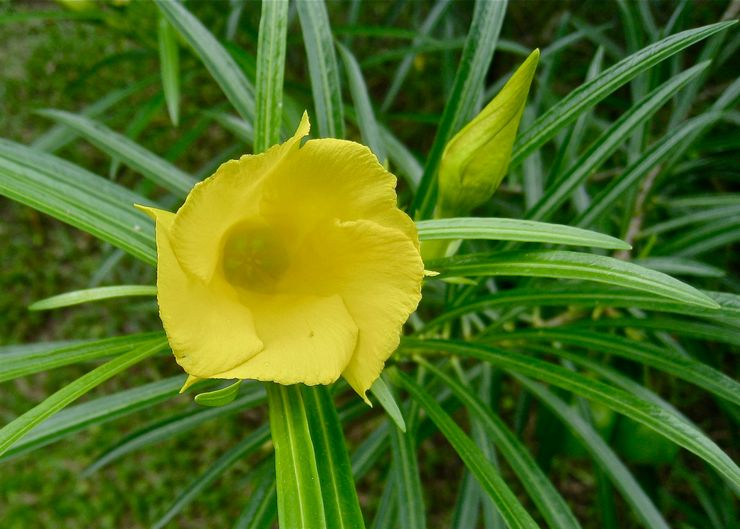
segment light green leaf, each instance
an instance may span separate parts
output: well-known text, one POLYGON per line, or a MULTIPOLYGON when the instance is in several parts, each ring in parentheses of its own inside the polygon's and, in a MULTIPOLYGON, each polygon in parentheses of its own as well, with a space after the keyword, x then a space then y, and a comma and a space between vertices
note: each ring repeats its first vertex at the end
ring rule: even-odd
POLYGON ((410 429, 405 433, 397 428, 390 428, 392 462, 391 467, 395 474, 394 479, 396 495, 396 502, 398 506, 397 515, 400 527, 407 529, 426 529, 426 513, 418 464, 416 446, 414 438, 414 430, 410 429))
POLYGON ((645 526, 651 529, 670 529, 659 511, 626 466, 613 451, 595 429, 590 425, 570 406, 539 384, 533 383, 524 377, 516 376, 519 381, 561 419, 576 436, 581 440, 584 447, 599 464, 645 526))
MULTIPOLYGON (((137 93, 160 80, 159 75, 151 75, 124 87, 112 91, 93 103, 85 107, 80 111, 80 115, 90 118, 97 117, 127 98, 132 95, 137 93)), ((36 149, 48 152, 55 152, 76 139, 78 135, 62 124, 56 124, 33 141, 30 146, 36 149)))
POLYGON ((557 224, 551 224, 534 221, 500 218, 466 217, 468 218, 452 218, 421 221, 416 222, 420 240, 457 239, 479 239, 504 240, 574 245, 613 249, 631 249, 630 245, 614 237, 594 232, 557 224))
POLYGON ((65 386, 22 415, 18 417, 0 429, 0 455, 4 454, 12 445, 36 426, 68 405, 75 400, 106 380, 161 350, 168 344, 165 338, 158 338, 144 343, 91 371, 65 386))
MULTIPOLYGON (((541 341, 565 343, 619 356, 666 372, 698 386, 735 404, 740 406, 740 384, 731 378, 703 363, 686 356, 680 355, 667 349, 645 342, 640 342, 614 335, 601 333, 578 328, 565 327, 560 329, 534 329, 487 336, 485 341, 496 342, 520 339, 530 341, 541 341)), ((566 350, 561 353, 566 357, 573 353, 566 350)))
POLYGON ((332 398, 325 386, 318 385, 312 387, 306 386, 302 388, 313 445, 317 461, 317 467, 325 512, 327 527, 339 529, 364 529, 365 525, 360 507, 345 440, 340 421, 332 398))
POLYGON ((697 455, 711 465, 721 474, 726 477, 736 490, 740 490, 740 468, 710 439, 702 432, 680 417, 650 402, 645 401, 618 388, 607 385, 549 362, 544 361, 509 350, 503 350, 485 346, 450 340, 419 340, 407 339, 402 342, 402 350, 409 352, 427 352, 444 351, 448 353, 471 357, 488 362, 507 371, 535 378, 599 403, 644 425, 697 455))
MULTIPOLYGON (((498 510, 510 528, 534 529, 539 527, 534 521, 497 471, 468 436, 459 427, 455 422, 427 392, 407 376, 399 371, 397 375, 401 384, 423 407, 431 419, 450 443, 463 461, 465 465, 475 476, 483 488, 493 500, 498 510)), ((402 504, 402 510, 406 507, 402 504)))
POLYGON ((255 114, 255 106, 254 89, 235 61, 205 26, 180 3, 168 0, 155 0, 158 8, 171 24, 188 43, 196 53, 240 116, 249 122, 253 121, 255 114))
POLYGON ((189 504, 202 492, 232 466, 258 449, 269 439, 269 429, 267 425, 263 425, 226 452, 213 463, 205 472, 189 483, 163 515, 152 525, 152 529, 162 529, 185 507, 189 504))
POLYGON ((288 386, 267 382, 265 386, 267 392, 272 438, 275 449, 279 524, 284 527, 309 527, 317 529, 328 529, 322 495, 321 479, 318 473, 313 441, 310 432, 304 403, 299 385, 288 386))
POLYGON ((371 385, 370 391, 396 425, 402 432, 406 433, 406 425, 402 414, 395 400, 382 375, 371 385))
POLYGON ((211 391, 197 394, 194 399, 197 404, 208 407, 219 407, 231 403, 236 397, 238 395, 242 380, 238 380, 225 387, 211 391))
POLYGON ((156 265, 156 254, 153 225, 144 214, 134 209, 133 204, 153 205, 153 202, 75 165, 54 156, 0 138, 0 194, 22 203, 87 232, 118 247, 149 264, 156 265))
POLYGON ((40 110, 38 114, 63 124, 69 127, 106 153, 122 162, 157 184, 172 192, 180 198, 184 198, 196 182, 195 179, 166 160, 156 155, 123 135, 117 133, 100 123, 69 112, 57 110, 40 110))
POLYGON ((361 479, 372 467, 381 456, 386 453, 389 436, 389 423, 384 420, 379 426, 375 428, 371 434, 360 444, 352 455, 351 460, 352 472, 356 479, 361 479))
MULTIPOLYGON (((390 86, 387 90, 381 108, 381 112, 387 112, 400 90, 417 54, 410 50, 399 64, 395 72, 390 86)), ((451 0, 438 0, 425 19, 417 31, 411 34, 413 39, 412 48, 421 45, 429 36, 430 32, 434 30, 443 15, 451 4, 451 0)))
POLYGON ((696 133, 702 130, 719 119, 720 113, 706 113, 685 123, 677 130, 670 130, 664 138, 654 144, 632 164, 617 178, 611 181, 608 186, 595 197, 589 207, 573 222, 578 226, 583 227, 591 225, 615 204, 626 193, 637 185, 648 173, 656 168, 668 158, 675 155, 677 150, 687 148, 692 140, 696 140, 696 133))
POLYGON ((174 126, 178 126, 179 120, 180 90, 180 78, 179 55, 177 41, 172 27, 164 17, 160 17, 158 27, 158 39, 159 47, 160 67, 162 82, 162 86, 167 104, 168 113, 174 126))
POLYGON ((258 41, 256 84, 256 110, 254 152, 259 153, 280 142, 280 129, 283 112, 283 83, 285 64, 287 23, 288 19, 288 0, 263 0, 258 41))
POLYGON ((574 161, 562 177, 552 184, 541 199, 527 212, 527 217, 533 219, 548 219, 577 187, 581 184, 618 149, 635 129, 645 122, 677 93, 683 87, 710 64, 706 62, 697 65, 673 77, 636 103, 595 140, 581 157, 574 161))
POLYGON ((654 311, 661 311, 685 314, 721 321, 726 324, 740 325, 740 299, 730 294, 702 291, 720 305, 720 310, 699 307, 640 292, 609 287, 574 285, 570 287, 549 289, 535 288, 517 288, 470 300, 449 309, 435 319, 425 323, 424 330, 428 330, 466 314, 487 309, 518 307, 558 306, 595 307, 631 307, 654 311))
POLYGON ((658 42, 644 48, 609 68, 593 80, 582 85, 552 107, 519 136, 512 156, 511 167, 517 166, 524 158, 551 138, 562 128, 577 118, 580 113, 590 108, 644 71, 693 44, 734 25, 737 21, 727 21, 688 30, 665 38, 658 42))
MULTIPOLYGON (((649 268, 664 273, 672 275, 684 275, 702 277, 712 277, 716 278, 725 276, 726 272, 720 268, 692 259, 680 257, 649 257, 651 258, 636 259, 632 261, 635 264, 649 268)), ((740 216, 740 211, 737 212, 740 216)))
POLYGON ((248 500, 239 516, 235 522, 233 529, 270 529, 277 515, 277 494, 276 483, 274 473, 274 461, 270 458, 264 462, 260 474, 255 480, 256 481, 248 500))
POLYGON ((705 225, 694 228, 674 238, 659 248, 659 253, 667 255, 673 254, 684 257, 693 257, 714 249, 740 240, 740 215, 732 215, 705 225))
POLYGON ((95 301, 121 297, 142 296, 156 296, 157 291, 156 286, 144 285, 118 285, 114 286, 99 287, 68 292, 40 300, 33 303, 29 306, 29 310, 35 311, 55 309, 95 301))
POLYGON ((324 137, 343 138, 345 133, 344 124, 344 116, 339 73, 329 19, 324 0, 314 0, 309 2, 303 1, 296 2, 297 10, 305 44, 315 109, 313 118, 317 120, 319 136, 324 137))
MULTIPOLYGON (((168 415, 128 434, 114 445, 108 448, 82 472, 83 477, 88 476, 107 465, 132 452, 172 438, 192 430, 207 421, 222 417, 226 417, 247 409, 253 408, 264 403, 267 397, 262 386, 255 382, 245 384, 241 396, 230 403, 220 407, 212 408, 198 408, 174 415, 168 415)), ((181 387, 181 382, 177 389, 181 387)))
POLYGON ((252 125, 236 116, 223 112, 208 111, 217 123, 237 138, 248 144, 254 143, 254 130, 252 125))
POLYGON ((453 392, 471 416, 478 420, 487 435, 487 439, 491 440, 519 478, 551 529, 575 529, 581 527, 565 501, 560 495, 546 475, 539 467, 526 446, 514 435, 497 415, 469 389, 437 367, 422 359, 418 359, 428 370, 443 381, 453 392))
POLYGON ((133 348, 149 342, 156 338, 163 336, 162 333, 144 333, 140 334, 122 336, 100 340, 89 340, 66 343, 53 343, 30 344, 22 346, 12 346, 0 348, 0 382, 76 363, 94 360, 113 356, 130 351, 133 348))
POLYGON ((403 177, 404 177, 409 188, 413 191, 417 189, 423 172, 423 168, 418 160, 404 144, 400 141, 387 129, 379 124, 380 133, 390 160, 396 171, 403 177))
POLYGON ((356 120, 361 133, 363 143, 368 146, 382 164, 386 162, 385 143, 381 136, 366 84, 360 67, 351 51, 343 45, 337 41, 339 54, 343 61, 353 102, 357 113, 356 120))
POLYGON ((162 380, 145 384, 96 399, 64 409, 35 428, 12 446, 0 459, 4 461, 35 450, 87 428, 104 424, 108 422, 148 408, 177 396, 178 392, 184 381, 184 376, 179 375, 162 380))
POLYGON ((439 277, 512 275, 517 276, 544 277, 587 280, 640 290, 686 303, 708 308, 720 308, 717 303, 696 289, 664 274, 609 257, 575 252, 542 250, 526 252, 510 252, 491 254, 474 254, 437 260, 426 264, 427 268, 440 273, 439 277))

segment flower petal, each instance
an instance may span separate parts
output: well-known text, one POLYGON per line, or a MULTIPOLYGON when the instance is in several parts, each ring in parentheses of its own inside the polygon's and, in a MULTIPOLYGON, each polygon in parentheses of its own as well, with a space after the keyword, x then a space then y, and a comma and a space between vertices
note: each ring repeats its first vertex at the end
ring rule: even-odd
POLYGON ((282 144, 273 146, 263 154, 242 156, 239 160, 231 160, 221 165, 214 175, 195 185, 177 214, 171 233, 172 248, 185 269, 205 282, 210 281, 218 264, 225 232, 242 219, 259 215, 260 192, 265 178, 281 164, 283 159, 298 149, 301 139, 308 134, 310 127, 308 116, 304 113, 302 120, 294 136, 282 144))
POLYGON ((262 350, 263 346, 255 331, 252 316, 248 308, 240 303, 232 289, 227 285, 217 280, 206 286, 197 278, 184 271, 174 253, 170 243, 170 235, 175 215, 167 211, 138 207, 156 220, 156 236, 158 256, 157 279, 157 295, 161 318, 171 347, 178 362, 188 374, 201 378, 207 378, 241 364, 262 350))
POLYGON ((385 361, 398 346, 403 325, 418 304, 421 297, 421 284, 424 272, 423 263, 413 240, 400 231, 382 226, 371 220, 338 221, 317 231, 310 244, 306 245, 298 262, 301 267, 300 274, 295 273, 289 288, 293 291, 312 289, 315 294, 335 293, 340 295, 359 330, 357 346, 351 359, 342 374, 354 389, 364 398, 366 392, 381 372, 385 361), (298 277, 302 281, 302 285, 297 282, 298 277))
POLYGON ((418 245, 418 237, 415 225, 411 219, 397 207, 396 186, 396 177, 387 171, 367 147, 354 142, 335 139, 308 140, 301 148, 284 157, 278 168, 266 179, 262 210, 263 214, 272 224, 288 217, 299 218, 308 230, 313 223, 338 219, 344 221, 364 219, 373 221, 382 226, 399 230, 418 245))
POLYGON ((338 295, 328 297, 276 295, 263 297, 257 302, 253 302, 256 328, 265 345, 264 350, 241 365, 223 373, 218 373, 218 378, 233 378, 267 380, 283 384, 303 383, 309 385, 330 384, 338 378, 348 363, 357 343, 358 328, 338 295))

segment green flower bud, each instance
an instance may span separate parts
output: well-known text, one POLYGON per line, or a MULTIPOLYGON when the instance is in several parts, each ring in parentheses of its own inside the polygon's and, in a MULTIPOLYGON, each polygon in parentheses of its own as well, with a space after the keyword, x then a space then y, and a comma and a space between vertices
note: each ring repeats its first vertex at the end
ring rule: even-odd
POLYGON ((493 100, 472 120, 449 141, 445 148, 439 170, 439 199, 437 216, 444 217, 466 214, 489 199, 497 188, 507 171, 516 134, 540 54, 536 48, 517 70, 493 100))

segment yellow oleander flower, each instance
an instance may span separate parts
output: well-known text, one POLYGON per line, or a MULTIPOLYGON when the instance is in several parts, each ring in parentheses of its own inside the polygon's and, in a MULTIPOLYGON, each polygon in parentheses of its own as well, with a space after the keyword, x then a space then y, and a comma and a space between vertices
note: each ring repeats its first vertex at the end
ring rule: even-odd
POLYGON ((282 383, 332 384, 341 374, 363 399, 399 342, 402 325, 419 303, 423 270, 415 224, 396 204, 395 177, 383 168, 368 148, 354 142, 332 139, 301 141, 309 132, 309 119, 305 114, 293 138, 258 155, 246 155, 223 164, 214 175, 195 186, 177 213, 139 207, 155 219, 158 256, 157 286, 160 315, 175 357, 190 377, 186 386, 201 378, 252 379, 282 383))

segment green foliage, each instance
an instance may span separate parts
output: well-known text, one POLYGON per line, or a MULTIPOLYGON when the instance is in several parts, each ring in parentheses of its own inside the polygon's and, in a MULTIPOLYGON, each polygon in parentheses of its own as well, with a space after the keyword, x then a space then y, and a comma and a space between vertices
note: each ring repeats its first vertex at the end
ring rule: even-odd
POLYGON ((156 0, 51 10, 0 7, 0 28, 9 36, 8 57, 0 57, 0 126, 0 194, 82 231, 66 231, 49 220, 2 201, 0 234, 10 236, 0 284, 9 329, 0 348, 0 465, 0 518, 4 527, 273 527, 432 527, 732 527, 740 472, 734 460, 740 393, 734 359, 740 344, 740 287, 736 247, 740 237, 740 197, 728 192, 737 182, 739 83, 732 70, 740 40, 723 2, 662 4, 635 2, 567 4, 548 1, 535 11, 520 2, 311 2, 215 3, 156 0), (156 250, 152 225, 133 203, 176 209, 194 185, 226 160, 248 152, 262 152, 292 131, 305 108, 317 124, 315 136, 362 140, 398 177, 399 204, 413 217, 429 254, 423 299, 387 372, 371 389, 375 409, 358 399, 345 383, 313 388, 238 381, 220 388, 206 381, 178 397, 184 378, 169 356, 153 302, 156 250), (438 176, 445 148, 495 94, 534 47, 543 49, 514 146, 479 158, 512 160, 494 198, 480 197, 470 217, 430 219, 438 205, 438 176), (38 487, 42 498, 65 496, 71 478, 89 513, 64 499, 39 514, 25 508, 23 495, 38 487), (70 63, 54 72, 55 42, 72 27, 70 63), (110 474, 137 484, 111 495, 110 474), (80 461, 86 468, 80 479, 63 469, 80 461), (24 46, 35 43, 48 56, 24 55, 24 46), (138 481, 138 469, 158 476, 138 481))

